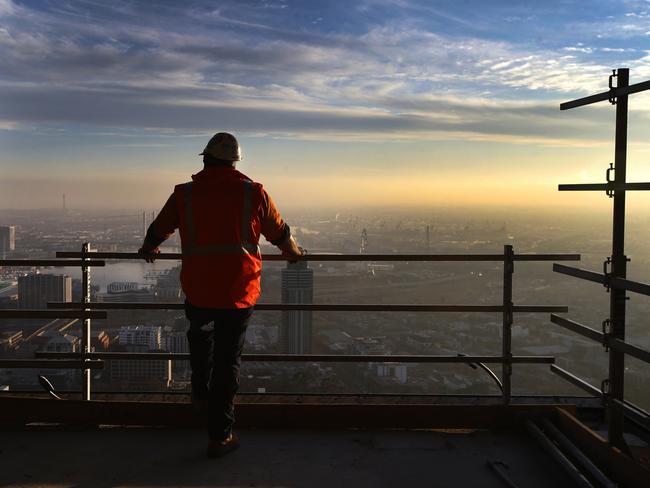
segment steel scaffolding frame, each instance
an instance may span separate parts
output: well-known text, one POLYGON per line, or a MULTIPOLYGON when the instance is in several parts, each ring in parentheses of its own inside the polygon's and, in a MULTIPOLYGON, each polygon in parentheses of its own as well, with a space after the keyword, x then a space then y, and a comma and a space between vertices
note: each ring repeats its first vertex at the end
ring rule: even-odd
POLYGON ((650 362, 650 352, 625 342, 627 290, 650 297, 650 285, 626 279, 627 264, 630 260, 625 254, 625 228, 626 192, 650 190, 650 182, 632 183, 626 181, 627 153, 628 99, 629 94, 650 90, 650 81, 629 85, 629 68, 618 68, 609 77, 609 91, 560 104, 560 110, 571 109, 607 100, 616 107, 615 146, 615 161, 607 168, 605 176, 606 182, 597 184, 561 184, 558 191, 604 191, 613 201, 612 254, 604 261, 602 273, 556 264, 553 268, 555 272, 581 279, 602 284, 610 294, 610 306, 609 317, 603 321, 601 332, 573 321, 552 315, 552 322, 590 339, 600 342, 609 352, 608 378, 604 379, 600 390, 554 365, 550 368, 567 380, 593 394, 597 392, 602 396, 608 419, 608 443, 626 452, 630 452, 623 436, 625 418, 648 427, 648 414, 624 400, 625 353, 646 362, 650 362), (614 87, 614 79, 618 80, 614 87))

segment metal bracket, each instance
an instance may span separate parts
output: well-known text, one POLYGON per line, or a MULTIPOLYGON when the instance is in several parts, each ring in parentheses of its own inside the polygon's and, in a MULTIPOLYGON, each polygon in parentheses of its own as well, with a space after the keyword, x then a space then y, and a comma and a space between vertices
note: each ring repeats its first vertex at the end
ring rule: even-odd
MULTIPOLYGON (((607 183, 613 183, 614 181, 611 177, 611 172, 616 170, 615 169, 614 164, 610 163, 609 167, 606 171, 606 179, 607 183)), ((614 194, 614 190, 606 190, 606 194, 609 198, 613 198, 614 194)))
POLYGON ((607 317, 602 323, 603 343, 602 344, 605 349, 605 352, 609 352, 609 341, 608 341, 611 331, 611 320, 607 317))
POLYGON ((612 75, 609 76, 609 81, 608 83, 610 91, 609 100, 610 104, 615 105, 616 103, 616 97, 614 94, 614 92, 617 87, 613 87, 613 79, 617 76, 617 72, 614 68, 614 70, 612 70, 612 75))
POLYGON ((609 379, 605 379, 601 381, 601 392, 603 396, 603 398, 606 398, 610 393, 610 383, 609 379))
POLYGON ((603 285, 607 290, 608 293, 610 290, 610 281, 611 273, 609 270, 609 266, 610 266, 612 262, 611 257, 608 256, 606 260, 603 263, 603 274, 605 279, 603 285))

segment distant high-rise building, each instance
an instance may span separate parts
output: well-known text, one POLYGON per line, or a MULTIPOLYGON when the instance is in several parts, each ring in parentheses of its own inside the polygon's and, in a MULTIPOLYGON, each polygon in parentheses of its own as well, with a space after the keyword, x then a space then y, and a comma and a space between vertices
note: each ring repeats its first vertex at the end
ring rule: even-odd
MULTIPOLYGON (((110 361, 107 368, 109 372, 108 376, 111 383, 135 390, 154 389, 167 387, 171 378, 171 370, 167 360, 130 360, 114 360, 110 361)), ((162 350, 162 326, 137 325, 135 326, 121 326, 119 334, 119 344, 113 350, 131 352, 156 352, 162 350)))
POLYGON ((19 308, 28 309, 42 309, 47 308, 47 302, 68 302, 72 301, 72 281, 71 277, 63 275, 37 274, 31 274, 18 278, 18 300, 19 308))
POLYGON ((121 326, 119 334, 119 344, 125 346, 136 346, 145 350, 160 350, 162 347, 162 330, 161 326, 151 326, 138 325, 134 326, 121 326))
POLYGON ((363 228, 361 235, 360 254, 366 254, 368 249, 368 238, 367 229, 363 228))
MULTIPOLYGON (((312 311, 282 311, 281 341, 285 353, 292 354, 305 354, 311 352, 312 332, 312 311)), ((287 263, 287 267, 283 269, 281 275, 282 303, 291 304, 309 304, 313 302, 313 270, 308 268, 306 260, 293 263, 287 263)))
POLYGON ((430 239, 430 227, 428 224, 426 227, 426 243, 425 241, 426 246, 426 250, 429 251, 431 242, 430 239))
POLYGON ((0 259, 6 259, 8 253, 15 250, 15 226, 0 226, 0 259))

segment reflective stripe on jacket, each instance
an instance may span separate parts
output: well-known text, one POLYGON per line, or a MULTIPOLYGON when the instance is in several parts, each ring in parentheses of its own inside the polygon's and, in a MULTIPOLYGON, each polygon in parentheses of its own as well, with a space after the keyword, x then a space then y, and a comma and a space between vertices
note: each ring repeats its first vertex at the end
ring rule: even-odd
POLYGON ((261 226, 259 211, 262 194, 262 186, 252 181, 236 170, 209 172, 191 182, 175 186, 174 194, 178 208, 179 228, 183 256, 182 260, 181 285, 189 303, 197 307, 214 308, 245 308, 254 306, 260 294, 260 279, 262 267, 261 256, 258 244, 261 226))

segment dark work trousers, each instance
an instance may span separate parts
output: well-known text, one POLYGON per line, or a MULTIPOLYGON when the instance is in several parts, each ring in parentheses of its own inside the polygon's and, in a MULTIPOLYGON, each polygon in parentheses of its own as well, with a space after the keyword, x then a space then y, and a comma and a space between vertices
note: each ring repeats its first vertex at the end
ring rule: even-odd
POLYGON ((194 307, 186 301, 185 310, 190 326, 187 334, 190 348, 190 360, 192 371, 191 382, 193 396, 200 400, 208 400, 208 431, 210 439, 223 440, 230 435, 234 421, 234 399, 239 387, 241 356, 248 322, 253 312, 253 308, 237 309, 218 309, 194 307))

